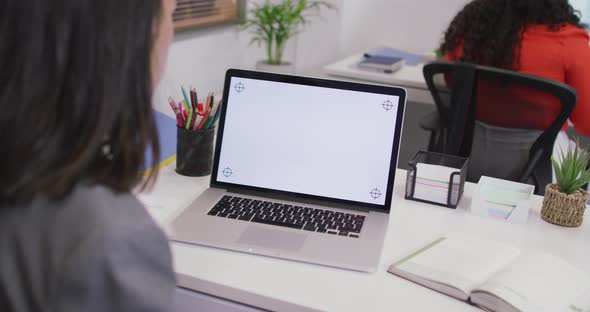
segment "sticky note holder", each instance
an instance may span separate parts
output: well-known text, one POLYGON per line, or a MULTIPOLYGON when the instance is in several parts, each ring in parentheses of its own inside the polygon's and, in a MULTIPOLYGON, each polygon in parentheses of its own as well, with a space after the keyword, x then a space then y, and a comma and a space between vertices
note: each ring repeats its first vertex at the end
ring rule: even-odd
POLYGON ((454 156, 432 152, 418 151, 409 162, 409 168, 407 172, 406 182, 405 199, 412 200, 442 206, 454 209, 458 206, 460 200, 463 194, 469 160, 468 158, 454 156))

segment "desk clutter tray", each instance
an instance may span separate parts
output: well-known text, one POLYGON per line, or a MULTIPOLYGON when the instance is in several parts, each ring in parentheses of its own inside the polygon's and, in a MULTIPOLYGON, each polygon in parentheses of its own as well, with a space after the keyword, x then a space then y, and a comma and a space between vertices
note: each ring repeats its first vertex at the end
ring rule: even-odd
POLYGON ((463 194, 469 159, 465 158, 430 152, 419 151, 409 162, 409 166, 407 174, 405 198, 408 199, 442 206, 450 208, 456 208, 463 194))

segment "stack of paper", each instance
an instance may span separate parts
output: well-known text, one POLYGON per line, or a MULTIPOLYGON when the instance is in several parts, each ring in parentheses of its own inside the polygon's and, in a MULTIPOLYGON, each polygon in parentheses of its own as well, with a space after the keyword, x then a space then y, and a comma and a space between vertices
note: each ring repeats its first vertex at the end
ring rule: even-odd
POLYGON ((528 216, 528 211, 530 207, 530 200, 534 191, 534 186, 515 182, 482 176, 478 184, 472 203, 472 212, 478 215, 490 217, 495 219, 515 221, 515 223, 525 223, 528 216))
POLYGON ((416 167, 417 169, 417 173, 413 198, 448 205, 449 187, 451 187, 451 202, 456 203, 458 198, 460 179, 458 178, 450 184, 450 179, 452 174, 460 171, 460 169, 449 167, 422 163, 418 163, 416 167))

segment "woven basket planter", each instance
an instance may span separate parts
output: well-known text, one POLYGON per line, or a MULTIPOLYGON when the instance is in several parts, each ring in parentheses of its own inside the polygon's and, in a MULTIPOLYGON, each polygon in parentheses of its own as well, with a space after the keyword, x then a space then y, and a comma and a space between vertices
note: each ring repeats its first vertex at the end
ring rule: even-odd
POLYGON ((561 192, 556 184, 548 184, 546 187, 541 214, 542 219, 550 223, 567 227, 579 227, 583 221, 583 217, 586 207, 586 202, 589 196, 587 192, 581 189, 576 190, 573 194, 567 195, 561 192))

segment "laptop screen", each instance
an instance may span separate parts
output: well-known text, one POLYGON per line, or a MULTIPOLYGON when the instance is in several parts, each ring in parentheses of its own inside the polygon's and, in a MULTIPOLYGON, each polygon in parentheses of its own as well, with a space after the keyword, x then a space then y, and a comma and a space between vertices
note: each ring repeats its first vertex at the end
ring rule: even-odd
POLYGON ((219 126, 223 127, 215 176, 218 182, 252 187, 381 206, 385 205, 391 170, 395 169, 397 157, 399 137, 395 140, 400 131, 398 114, 403 114, 403 109, 399 109, 401 96, 318 86, 256 79, 233 76, 226 87, 224 114, 219 126))

